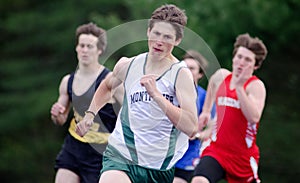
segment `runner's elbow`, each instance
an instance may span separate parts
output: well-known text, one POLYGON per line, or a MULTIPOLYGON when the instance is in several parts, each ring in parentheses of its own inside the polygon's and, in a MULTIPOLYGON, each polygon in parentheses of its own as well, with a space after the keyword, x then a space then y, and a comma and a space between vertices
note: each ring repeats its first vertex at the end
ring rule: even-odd
POLYGON ((198 128, 197 121, 196 119, 195 122, 191 125, 189 133, 187 135, 191 138, 195 136, 198 132, 198 128))

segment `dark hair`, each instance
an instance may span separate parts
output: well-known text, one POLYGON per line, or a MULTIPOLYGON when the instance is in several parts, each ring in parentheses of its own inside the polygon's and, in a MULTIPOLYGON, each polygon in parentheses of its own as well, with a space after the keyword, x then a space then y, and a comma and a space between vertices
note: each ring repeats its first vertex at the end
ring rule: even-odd
POLYGON ((105 51, 107 44, 107 40, 106 31, 103 29, 97 26, 96 24, 92 23, 87 23, 89 24, 84 24, 80 26, 76 29, 76 44, 78 44, 78 40, 80 35, 83 34, 91 34, 98 38, 97 47, 97 48, 103 52, 105 51))
POLYGON ((206 70, 208 66, 208 63, 206 59, 198 52, 194 50, 188 50, 183 57, 183 59, 189 59, 187 58, 193 59, 197 61, 200 67, 199 72, 200 73, 204 73, 206 70))
POLYGON ((246 48, 253 52, 255 55, 255 61, 256 59, 255 66, 257 66, 259 68, 261 67, 262 63, 266 57, 267 53, 267 49, 263 42, 258 38, 256 37, 254 38, 252 37, 247 33, 239 35, 236 39, 236 43, 235 41, 234 46, 233 55, 237 54, 236 53, 238 48, 241 46, 246 48))
POLYGON ((164 5, 158 8, 153 12, 151 17, 149 21, 148 28, 149 26, 150 30, 153 28, 155 22, 160 21, 165 21, 172 24, 176 31, 176 40, 177 40, 183 37, 184 27, 186 26, 187 22, 187 17, 185 14, 184 10, 179 9, 177 6, 170 4, 166 4, 168 5, 164 5))

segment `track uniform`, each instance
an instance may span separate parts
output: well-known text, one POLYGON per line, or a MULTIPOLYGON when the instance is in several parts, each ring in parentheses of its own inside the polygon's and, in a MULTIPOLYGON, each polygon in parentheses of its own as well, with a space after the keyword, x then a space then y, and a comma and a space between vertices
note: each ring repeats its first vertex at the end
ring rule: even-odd
POLYGON ((76 134, 75 129, 76 123, 80 121, 83 117, 85 112, 88 108, 95 92, 100 83, 105 77, 109 72, 109 70, 105 68, 99 75, 97 79, 85 93, 79 96, 76 95, 72 90, 72 85, 74 77, 74 73, 71 74, 68 83, 68 94, 72 103, 73 107, 74 116, 70 123, 70 125, 61 150, 56 159, 55 170, 62 168, 68 169, 74 172, 79 175, 82 182, 89 183, 98 182, 99 178, 100 171, 102 167, 102 154, 105 149, 107 145, 108 137, 114 128, 117 117, 114 111, 112 104, 106 104, 98 113, 95 118, 95 122, 88 133, 83 137, 76 134))
MULTIPOLYGON (((230 81, 232 77, 230 73, 221 84, 216 94, 217 120, 216 133, 212 136, 212 140, 209 146, 203 151, 199 165, 196 170, 195 175, 201 175, 207 177, 211 182, 215 182, 214 178, 216 174, 222 175, 223 174, 229 183, 236 182, 235 180, 239 179, 239 182, 259 182, 258 173, 259 149, 256 144, 256 136, 258 129, 259 123, 252 124, 247 121, 240 108, 240 104, 237 97, 236 91, 230 89, 230 81), (220 171, 212 171, 211 167, 217 167, 220 171), (213 162, 215 166, 211 166, 213 162)), ((258 79, 256 76, 253 76, 245 83, 244 88, 251 82, 258 79)))
MULTIPOLYGON (((132 182, 138 182, 142 181, 147 182, 173 182, 173 166, 183 155, 187 149, 188 145, 188 136, 177 129, 163 112, 157 104, 148 94, 145 88, 140 85, 140 78, 144 75, 147 57, 147 53, 143 53, 134 58, 130 64, 124 83, 124 95, 123 105, 118 117, 115 129, 109 138, 109 144, 104 154, 104 160, 102 172, 108 170, 121 170, 127 173, 132 182), (132 172, 131 170, 132 167, 140 170, 132 172), (139 174, 141 171, 146 173, 139 174), (136 180, 140 178, 142 180, 136 180)), ((161 75, 156 81, 156 85, 158 89, 166 99, 170 101, 174 106, 179 106, 175 91, 175 85, 178 71, 182 68, 187 66, 183 63, 179 62, 173 64, 170 69, 161 75)))

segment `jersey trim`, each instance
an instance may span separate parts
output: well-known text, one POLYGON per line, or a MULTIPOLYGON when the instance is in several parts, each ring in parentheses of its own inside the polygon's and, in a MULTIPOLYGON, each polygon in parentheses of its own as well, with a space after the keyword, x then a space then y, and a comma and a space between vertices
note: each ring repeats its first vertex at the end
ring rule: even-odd
MULTIPOLYGON (((125 96, 123 103, 122 112, 121 110, 122 127, 124 139, 127 147, 130 153, 130 155, 132 159, 132 161, 138 164, 138 161, 136 149, 134 137, 134 135, 130 127, 128 111, 128 105, 127 96, 126 98, 125 96)), ((126 96, 126 90, 124 93, 125 95, 126 96)))
POLYGON ((175 127, 174 125, 171 131, 170 140, 168 152, 164 161, 161 167, 161 169, 166 169, 169 165, 171 161, 173 158, 175 151, 175 147, 177 146, 175 146, 178 135, 178 131, 179 132, 175 127))

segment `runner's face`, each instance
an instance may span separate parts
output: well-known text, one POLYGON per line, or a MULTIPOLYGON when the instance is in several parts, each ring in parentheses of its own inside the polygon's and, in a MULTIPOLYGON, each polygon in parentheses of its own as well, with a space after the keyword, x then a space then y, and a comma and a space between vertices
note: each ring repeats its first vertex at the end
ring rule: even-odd
POLYGON ((233 73, 239 75, 243 70, 244 69, 249 68, 253 70, 254 72, 255 66, 255 54, 250 50, 244 47, 239 47, 236 53, 233 58, 233 73))
POLYGON ((190 70, 193 76, 194 82, 196 85, 198 81, 198 80, 202 78, 203 74, 199 73, 200 69, 200 65, 198 61, 194 59, 190 58, 186 58, 188 59, 184 59, 185 62, 187 66, 190 70))
POLYGON ((149 53, 153 55, 167 55, 171 54, 172 50, 173 50, 174 46, 178 45, 180 41, 176 41, 176 32, 174 28, 170 23, 164 22, 156 22, 151 30, 149 28, 147 33, 148 37, 148 41, 149 53))
POLYGON ((89 64, 89 63, 97 61, 98 63, 98 59, 99 55, 101 52, 97 47, 98 38, 96 36, 89 34, 81 34, 79 37, 77 46, 76 47, 77 57, 80 63, 81 62, 83 64, 89 64))

